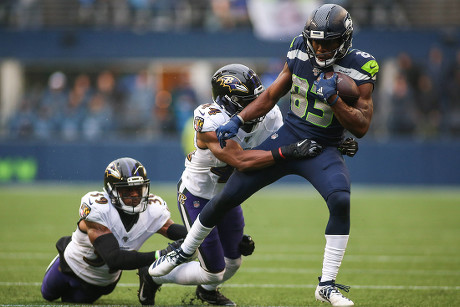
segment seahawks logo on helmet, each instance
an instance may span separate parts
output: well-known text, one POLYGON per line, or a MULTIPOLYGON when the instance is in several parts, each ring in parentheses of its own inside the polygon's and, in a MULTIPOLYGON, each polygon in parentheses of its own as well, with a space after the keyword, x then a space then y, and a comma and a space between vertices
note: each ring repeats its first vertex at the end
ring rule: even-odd
POLYGON ((217 81, 224 87, 228 87, 228 88, 230 92, 235 91, 239 91, 244 93, 248 93, 249 91, 247 87, 236 77, 231 75, 222 75, 217 81))

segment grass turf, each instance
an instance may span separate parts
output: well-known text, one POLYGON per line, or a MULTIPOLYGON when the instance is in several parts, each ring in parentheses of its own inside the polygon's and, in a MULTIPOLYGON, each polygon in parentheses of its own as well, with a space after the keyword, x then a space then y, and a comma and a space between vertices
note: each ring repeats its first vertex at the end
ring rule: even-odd
MULTIPOLYGON (((356 306, 460 306, 460 222, 460 192, 458 188, 415 188, 357 187, 352 194, 352 225, 349 245, 337 281, 352 287, 347 296, 355 301, 356 306)), ((247 224, 245 232, 252 235, 257 245, 253 255, 244 259, 243 265, 237 275, 223 286, 222 292, 241 306, 322 306, 314 298, 314 291, 321 268, 324 245, 324 231, 328 215, 326 206, 315 190, 301 186, 289 186, 284 184, 267 187, 249 199, 243 207, 247 224)), ((57 305, 61 302, 49 303, 41 298, 40 285, 45 269, 56 254, 55 243, 59 237, 71 234, 76 227, 80 198, 88 191, 102 189, 97 183, 91 186, 43 185, 0 186, 0 245, 0 302, 4 305, 57 305)), ((118 286, 113 293, 98 300, 95 305, 139 305, 136 297, 138 282, 135 271, 125 271, 118 286)), ((167 306, 188 304, 193 298, 194 286, 165 285, 157 295, 156 304, 167 306)), ((174 185, 152 185, 152 191, 161 196, 168 202, 174 221, 180 222, 175 200, 174 185)), ((165 247, 167 240, 159 235, 151 238, 142 249, 146 251, 165 247)))

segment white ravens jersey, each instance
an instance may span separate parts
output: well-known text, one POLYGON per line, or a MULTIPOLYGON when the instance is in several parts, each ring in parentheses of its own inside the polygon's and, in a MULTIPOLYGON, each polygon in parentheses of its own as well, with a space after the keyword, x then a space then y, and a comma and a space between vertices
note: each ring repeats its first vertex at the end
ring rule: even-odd
MULTIPOLYGON (((116 209, 111 203, 110 197, 104 192, 93 191, 88 193, 81 198, 80 213, 80 218, 92 222, 100 224, 108 228, 113 233, 119 244, 121 250, 138 250, 146 240, 164 226, 170 215, 166 202, 158 196, 150 194, 147 209, 139 214, 139 218, 132 228, 127 232, 116 209)), ((100 286, 105 286, 114 282, 120 277, 121 270, 111 271, 105 262, 96 254, 87 234, 83 232, 77 227, 72 236, 72 240, 66 248, 64 254, 65 261, 76 275, 88 283, 100 286)))
MULTIPOLYGON (((198 107, 194 111, 194 121, 195 135, 194 139, 195 149, 192 153, 188 154, 185 160, 185 169, 181 177, 183 186, 192 194, 206 199, 210 199, 215 195, 221 191, 226 181, 233 171, 233 168, 215 157, 209 149, 199 149, 196 142, 196 133, 214 131, 220 126, 226 123, 231 118, 217 103, 212 104, 204 104, 198 107)), ((238 134, 232 139, 240 144, 243 149, 250 149, 259 145, 267 138, 279 129, 283 124, 282 115, 277 105, 273 109, 267 113, 262 122, 258 123, 249 133, 239 128, 238 134)))

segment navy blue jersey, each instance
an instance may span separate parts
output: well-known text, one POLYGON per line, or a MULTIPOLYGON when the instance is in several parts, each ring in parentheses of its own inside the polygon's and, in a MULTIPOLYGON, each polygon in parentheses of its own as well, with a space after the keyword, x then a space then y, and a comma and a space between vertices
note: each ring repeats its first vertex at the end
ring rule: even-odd
MULTIPOLYGON (((343 138, 345 130, 335 117, 331 108, 315 94, 316 90, 313 84, 321 71, 312 65, 307 54, 302 34, 295 37, 290 46, 287 56, 287 63, 292 75, 291 100, 291 106, 285 120, 285 125, 288 125, 300 139, 307 138, 313 139, 324 145, 338 145, 343 138)), ((376 78, 379 67, 374 57, 368 53, 356 49, 352 49, 342 58, 336 61, 330 70, 338 71, 347 75, 354 79, 358 86, 365 83, 375 83, 376 78)))

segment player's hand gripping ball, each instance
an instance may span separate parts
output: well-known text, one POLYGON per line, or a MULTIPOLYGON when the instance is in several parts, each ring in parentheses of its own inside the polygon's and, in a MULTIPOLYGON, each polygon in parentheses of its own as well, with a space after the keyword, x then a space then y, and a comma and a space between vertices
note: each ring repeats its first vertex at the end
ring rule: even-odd
MULTIPOLYGON (((335 72, 337 76, 336 87, 339 97, 348 105, 354 105, 359 98, 360 94, 359 88, 353 79, 347 75, 339 72, 335 72)), ((328 72, 323 74, 326 79, 333 77, 334 72, 328 72)))

